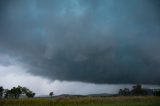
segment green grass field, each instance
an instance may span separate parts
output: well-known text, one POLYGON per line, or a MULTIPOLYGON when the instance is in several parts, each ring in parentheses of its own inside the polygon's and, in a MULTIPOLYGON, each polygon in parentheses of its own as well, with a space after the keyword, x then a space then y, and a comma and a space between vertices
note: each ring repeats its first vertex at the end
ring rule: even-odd
POLYGON ((0 106, 160 106, 160 97, 144 97, 138 96, 140 97, 66 97, 52 98, 54 99, 48 98, 49 99, 42 98, 24 99, 6 99, 0 100, 0 106))

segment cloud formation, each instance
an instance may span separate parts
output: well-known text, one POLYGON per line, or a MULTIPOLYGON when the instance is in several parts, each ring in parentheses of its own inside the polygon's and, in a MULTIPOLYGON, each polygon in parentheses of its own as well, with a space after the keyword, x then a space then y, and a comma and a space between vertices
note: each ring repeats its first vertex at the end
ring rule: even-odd
MULTIPOLYGON (((82 94, 80 95, 94 94, 103 93, 114 94, 118 93, 118 90, 123 88, 127 88, 132 89, 133 84, 97 84, 80 82, 69 81, 71 82, 66 81, 62 81, 54 80, 56 81, 51 81, 47 79, 27 73, 25 69, 24 68, 19 66, 13 58, 12 60, 17 64, 6 66, 0 65, 0 85, 7 89, 11 89, 13 86, 17 86, 20 85, 29 88, 36 93, 36 96, 40 96, 45 95, 47 96, 49 92, 54 91, 54 95, 69 94, 82 94), (84 86, 83 87, 83 88, 80 87, 84 86), (80 88, 82 89, 79 89, 80 88)), ((160 86, 158 85, 143 85, 144 88, 156 89, 160 88, 160 86)))
POLYGON ((17 58, 22 63, 27 64, 27 68, 30 73, 46 77, 53 80, 78 81, 84 82, 101 83, 135 83, 156 84, 160 84, 159 76, 160 72, 160 35, 159 37, 160 31, 159 9, 160 2, 157 0, 136 0, 132 1, 124 0, 119 1, 117 0, 63 0, 22 0, 7 0, 9 1, 1 0, 0 13, 2 17, 0 17, 0 54, 8 54, 9 56, 17 58))

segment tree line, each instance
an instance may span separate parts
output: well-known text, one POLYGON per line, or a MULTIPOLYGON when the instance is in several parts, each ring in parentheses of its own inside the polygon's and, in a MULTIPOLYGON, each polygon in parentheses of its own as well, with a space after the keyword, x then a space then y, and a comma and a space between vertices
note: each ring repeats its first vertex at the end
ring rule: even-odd
POLYGON ((17 86, 18 87, 13 87, 10 89, 4 89, 3 86, 0 86, 0 99, 3 98, 15 98, 16 99, 20 97, 21 96, 25 96, 29 98, 33 98, 35 95, 35 93, 29 89, 25 87, 17 86))
POLYGON ((160 96, 160 89, 146 89, 142 88, 142 85, 138 84, 134 86, 133 86, 131 90, 129 88, 119 89, 119 95, 122 96, 148 96, 146 95, 153 96, 160 96))
MULTIPOLYGON (((20 86, 14 87, 13 87, 10 89, 4 89, 3 86, 0 86, 0 99, 4 98, 8 99, 6 98, 13 98, 17 99, 21 97, 19 96, 24 96, 30 98, 32 98, 37 94, 35 93, 29 89, 25 87, 20 86)), ((155 96, 160 96, 160 89, 146 89, 142 88, 142 85, 138 84, 134 86, 133 86, 131 90, 127 88, 121 89, 119 89, 119 95, 122 96, 148 96, 146 95, 155 96)), ((50 91, 49 96, 52 98, 54 94, 55 93, 51 92, 50 91)))

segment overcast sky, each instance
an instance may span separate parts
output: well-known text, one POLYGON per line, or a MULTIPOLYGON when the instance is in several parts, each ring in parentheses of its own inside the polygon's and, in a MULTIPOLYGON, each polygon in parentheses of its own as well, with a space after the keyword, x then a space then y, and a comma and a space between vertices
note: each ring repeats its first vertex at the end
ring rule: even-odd
POLYGON ((22 85, 33 89, 38 95, 46 94, 53 90, 57 94, 67 93, 76 94, 101 93, 116 93, 120 87, 129 87, 133 84, 139 83, 143 84, 147 87, 159 87, 160 81, 160 75, 160 0, 1 0, 0 3, 0 85, 9 88, 13 86, 22 85), (78 89, 83 86, 83 89, 78 89))

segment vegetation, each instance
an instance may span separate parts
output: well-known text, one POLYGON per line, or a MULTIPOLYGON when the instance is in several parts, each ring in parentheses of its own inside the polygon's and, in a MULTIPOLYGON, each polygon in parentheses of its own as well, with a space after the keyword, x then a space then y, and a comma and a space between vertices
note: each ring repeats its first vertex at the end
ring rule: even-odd
POLYGON ((156 93, 155 94, 154 96, 147 96, 147 94, 145 90, 139 85, 137 84, 135 87, 134 85, 132 90, 130 90, 127 88, 118 90, 120 95, 115 95, 115 97, 101 97, 83 96, 54 96, 54 93, 52 92, 48 93, 51 98, 33 98, 35 95, 35 93, 28 89, 29 88, 18 86, 19 87, 14 87, 9 90, 2 87, 0 87, 0 106, 160 106, 160 97, 156 95, 160 94, 158 89, 152 94, 156 93), (21 95, 24 95, 28 97, 29 98, 20 98, 21 95))
POLYGON ((0 104, 3 106, 160 106, 160 98, 158 97, 150 97, 144 96, 146 97, 140 96, 128 96, 130 97, 124 96, 121 96, 117 97, 60 97, 51 99, 47 98, 43 98, 19 99, 6 99, 0 100, 0 104))
POLYGON ((53 97, 54 93, 52 92, 50 92, 49 95, 51 98, 53 97))
POLYGON ((25 87, 17 86, 19 87, 14 87, 9 90, 10 89, 5 89, 2 87, 0 87, 0 96, 1 100, 3 98, 13 98, 17 99, 21 96, 23 95, 24 96, 28 96, 26 97, 33 98, 35 95, 36 94, 27 88, 25 87))
POLYGON ((2 88, 4 87, 0 86, 0 100, 2 98, 4 89, 2 88))
POLYGON ((152 96, 160 96, 160 89, 147 89, 141 88, 143 87, 139 84, 138 84, 134 86, 133 86, 132 90, 127 89, 129 88, 120 89, 119 91, 119 95, 122 96, 149 96, 147 95, 152 96))

